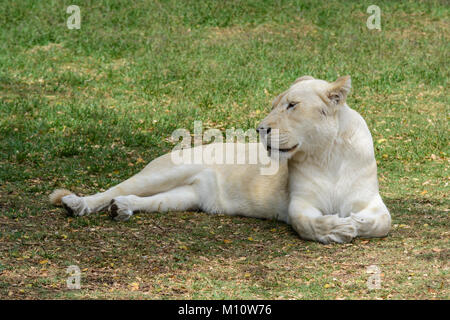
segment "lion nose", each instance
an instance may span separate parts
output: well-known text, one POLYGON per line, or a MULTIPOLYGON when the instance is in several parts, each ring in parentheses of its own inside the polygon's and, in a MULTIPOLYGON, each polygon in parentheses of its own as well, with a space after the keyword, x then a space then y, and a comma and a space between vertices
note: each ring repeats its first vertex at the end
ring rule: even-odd
POLYGON ((255 130, 259 133, 265 134, 269 134, 271 131, 271 127, 260 126, 255 130))

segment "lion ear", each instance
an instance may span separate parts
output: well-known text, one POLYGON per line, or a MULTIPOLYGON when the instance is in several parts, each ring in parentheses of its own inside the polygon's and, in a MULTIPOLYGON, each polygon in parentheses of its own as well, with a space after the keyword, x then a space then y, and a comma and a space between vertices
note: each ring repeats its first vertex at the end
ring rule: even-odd
POLYGON ((300 77, 295 80, 294 83, 295 84, 302 81, 307 80, 313 80, 315 79, 311 76, 307 75, 300 77))
POLYGON ((330 88, 327 93, 327 97, 332 105, 341 105, 345 103, 347 96, 350 91, 351 87, 351 78, 348 74, 347 76, 340 77, 334 82, 330 84, 330 88))

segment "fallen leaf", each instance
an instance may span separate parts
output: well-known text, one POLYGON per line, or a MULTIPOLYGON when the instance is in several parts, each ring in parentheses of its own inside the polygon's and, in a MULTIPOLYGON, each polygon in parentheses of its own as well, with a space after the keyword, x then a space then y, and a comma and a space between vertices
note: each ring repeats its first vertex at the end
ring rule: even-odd
POLYGON ((136 291, 139 290, 139 284, 138 282, 134 282, 130 284, 131 289, 132 291, 136 291))

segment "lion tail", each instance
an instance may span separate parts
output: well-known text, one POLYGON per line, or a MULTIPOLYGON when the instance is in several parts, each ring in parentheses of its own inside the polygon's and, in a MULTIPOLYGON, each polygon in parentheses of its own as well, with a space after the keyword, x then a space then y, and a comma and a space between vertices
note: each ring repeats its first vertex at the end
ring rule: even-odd
POLYGON ((61 200, 62 198, 63 197, 74 193, 66 189, 56 189, 49 195, 49 199, 51 204, 57 206, 61 206, 62 204, 61 200))

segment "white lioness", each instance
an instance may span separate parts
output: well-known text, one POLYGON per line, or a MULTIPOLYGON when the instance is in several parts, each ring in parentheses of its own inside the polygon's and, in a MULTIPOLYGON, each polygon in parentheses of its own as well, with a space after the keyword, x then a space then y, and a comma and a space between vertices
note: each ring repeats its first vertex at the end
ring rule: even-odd
POLYGON ((64 189, 55 190, 50 196, 50 200, 54 205, 62 204, 70 214, 77 216, 93 213, 108 208, 114 220, 126 220, 136 211, 155 212, 192 210, 197 209, 210 213, 277 219, 290 224, 302 238, 326 243, 335 242, 349 242, 355 237, 383 237, 389 233, 391 222, 390 214, 379 194, 376 163, 371 134, 363 118, 346 104, 346 99, 351 87, 351 81, 349 76, 339 78, 333 83, 304 76, 295 81, 289 89, 274 99, 272 112, 261 122, 258 130, 266 148, 271 151, 275 145, 284 159, 276 175, 260 175, 260 164, 174 164, 170 153, 153 160, 139 173, 107 191, 84 197, 79 197, 64 189))

